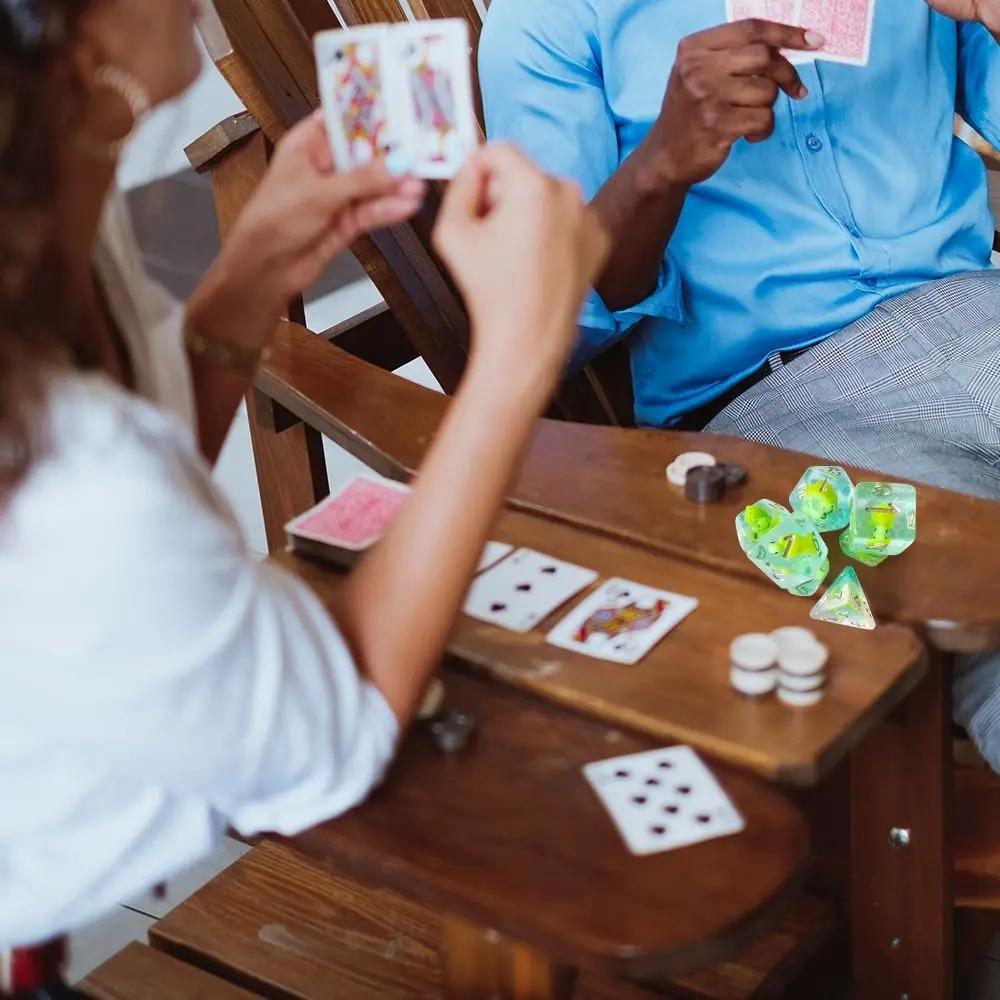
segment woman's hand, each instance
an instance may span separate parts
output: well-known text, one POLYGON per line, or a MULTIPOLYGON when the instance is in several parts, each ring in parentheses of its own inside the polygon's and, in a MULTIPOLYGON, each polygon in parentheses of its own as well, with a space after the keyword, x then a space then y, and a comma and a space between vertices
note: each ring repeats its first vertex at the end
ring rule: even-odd
POLYGON ((581 303, 604 264, 609 248, 609 238, 575 184, 560 182, 542 173, 511 146, 499 143, 484 147, 473 156, 447 191, 434 236, 435 246, 462 291, 473 323, 474 356, 507 373, 534 372, 552 379, 562 369, 573 342, 581 303))

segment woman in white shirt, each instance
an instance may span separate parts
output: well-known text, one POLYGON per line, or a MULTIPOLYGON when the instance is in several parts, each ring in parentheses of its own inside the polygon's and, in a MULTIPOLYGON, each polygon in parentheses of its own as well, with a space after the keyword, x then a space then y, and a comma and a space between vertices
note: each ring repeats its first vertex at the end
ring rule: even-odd
POLYGON ((363 230, 404 219, 419 207, 423 185, 376 167, 335 175, 320 119, 313 117, 289 132, 220 257, 184 309, 144 277, 113 183, 115 159, 142 111, 180 94, 198 75, 193 0, 0 0, 0 949, 0 994, 10 987, 10 950, 54 939, 211 852, 225 827, 293 833, 358 804, 379 779, 438 662, 502 495, 565 360, 582 298, 606 251, 606 239, 574 188, 543 177, 508 147, 481 150, 448 191, 435 240, 471 310, 474 343, 468 371, 407 504, 380 546, 347 578, 333 619, 299 580, 249 555, 230 511, 211 483, 210 467, 288 298, 313 282, 331 258, 363 230))

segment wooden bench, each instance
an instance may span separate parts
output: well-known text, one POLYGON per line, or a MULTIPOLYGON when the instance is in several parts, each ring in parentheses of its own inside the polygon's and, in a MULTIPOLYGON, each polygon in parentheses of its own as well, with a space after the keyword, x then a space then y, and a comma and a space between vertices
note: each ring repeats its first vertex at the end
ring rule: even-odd
POLYGON ((165 953, 134 942, 96 969, 78 985, 77 991, 93 1000, 259 1000, 259 996, 165 953))

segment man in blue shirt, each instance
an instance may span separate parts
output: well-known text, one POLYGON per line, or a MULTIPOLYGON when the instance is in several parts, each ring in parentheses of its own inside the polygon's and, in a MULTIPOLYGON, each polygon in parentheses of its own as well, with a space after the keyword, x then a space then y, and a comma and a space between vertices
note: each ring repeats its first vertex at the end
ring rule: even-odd
MULTIPOLYGON (((493 0, 480 44, 480 72, 489 136, 513 140, 548 171, 578 180, 613 235, 613 255, 581 317, 580 362, 623 337, 630 348, 637 421, 644 426, 679 426, 731 433, 981 495, 1000 497, 1000 272, 989 269, 994 234, 983 162, 953 134, 956 111, 994 146, 1000 147, 1000 0, 876 0, 870 62, 866 67, 789 59, 782 53, 815 51, 824 41, 803 30, 754 20, 727 25, 724 0, 493 0)), ((1000 769, 1000 653, 964 673, 957 690, 957 714, 1000 769)))

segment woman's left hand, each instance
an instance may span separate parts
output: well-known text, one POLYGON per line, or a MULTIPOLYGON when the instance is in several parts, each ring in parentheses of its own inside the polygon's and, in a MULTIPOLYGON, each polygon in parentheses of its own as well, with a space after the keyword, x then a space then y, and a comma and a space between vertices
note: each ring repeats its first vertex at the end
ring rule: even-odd
POLYGON ((331 260, 364 232, 406 220, 420 208, 426 186, 414 177, 393 177, 379 161, 349 172, 336 173, 322 116, 318 111, 291 129, 276 146, 268 172, 236 222, 223 250, 233 277, 243 270, 251 281, 279 285, 277 290, 286 301, 315 283, 331 260))

